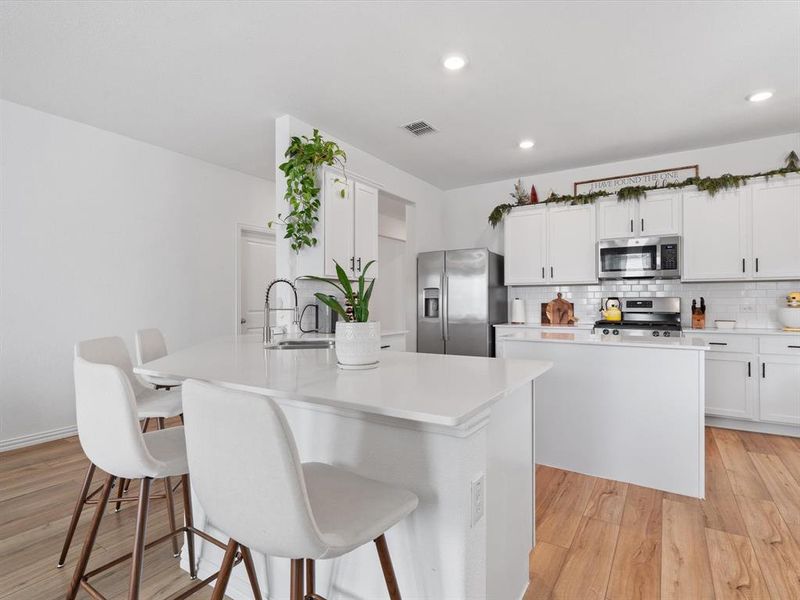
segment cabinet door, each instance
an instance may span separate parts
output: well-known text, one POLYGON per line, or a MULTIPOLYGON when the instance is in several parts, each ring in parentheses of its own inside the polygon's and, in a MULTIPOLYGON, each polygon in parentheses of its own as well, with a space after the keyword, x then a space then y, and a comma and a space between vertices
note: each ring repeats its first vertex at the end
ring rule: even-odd
POLYGON ((345 183, 341 175, 331 172, 324 172, 323 191, 325 265, 324 270, 326 276, 336 276, 334 261, 338 262, 348 273, 352 274, 352 260, 354 256, 354 218, 353 185, 351 180, 345 183), (343 189, 345 190, 345 197, 340 196, 343 189))
POLYGON ((747 278, 751 265, 746 227, 746 214, 749 192, 740 189, 727 192, 719 193, 713 197, 704 192, 686 193, 683 199, 683 258, 682 279, 688 281, 731 280, 747 278))
POLYGON ((636 222, 636 227, 641 236, 679 235, 681 231, 681 193, 652 192, 645 198, 640 200, 638 204, 638 218, 636 222))
POLYGON ((545 283, 545 270, 547 235, 547 211, 546 207, 517 209, 506 216, 504 223, 505 255, 504 261, 505 285, 532 285, 545 283))
POLYGON ((619 201, 615 198, 596 201, 597 240, 634 237, 636 230, 636 201, 619 201))
MULTIPOLYGON (((371 260, 378 261, 378 189, 356 181, 354 190, 355 196, 354 208, 355 212, 354 231, 354 253, 356 261, 356 275, 371 260)), ((369 267, 368 277, 373 278, 378 276, 378 262, 369 267)))
POLYGON ((770 356, 762 356, 760 379, 760 420, 789 424, 800 425, 800 360, 794 357, 770 356))
POLYGON ((546 271, 551 283, 596 283, 596 238, 595 207, 591 205, 577 206, 552 207, 548 208, 548 263, 546 271))
POLYGON ((800 179, 786 182, 769 182, 752 185, 752 222, 754 278, 793 278, 800 277, 800 179))
POLYGON ((754 399, 754 388, 753 379, 756 374, 757 364, 753 355, 727 354, 708 352, 706 356, 706 414, 717 416, 750 419, 755 418, 754 399))

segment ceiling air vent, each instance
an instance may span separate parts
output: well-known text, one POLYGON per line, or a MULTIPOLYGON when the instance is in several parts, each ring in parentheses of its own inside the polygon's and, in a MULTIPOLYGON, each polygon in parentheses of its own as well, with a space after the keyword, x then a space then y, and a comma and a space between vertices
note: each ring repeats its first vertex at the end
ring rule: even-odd
POLYGON ((402 127, 411 133, 416 136, 420 136, 436 132, 437 130, 429 124, 424 121, 420 120, 419 121, 415 121, 405 125, 402 127))

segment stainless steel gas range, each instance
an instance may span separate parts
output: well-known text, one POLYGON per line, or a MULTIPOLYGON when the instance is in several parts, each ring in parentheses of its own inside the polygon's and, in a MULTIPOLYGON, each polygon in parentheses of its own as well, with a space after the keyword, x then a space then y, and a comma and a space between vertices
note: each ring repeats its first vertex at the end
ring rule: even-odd
MULTIPOLYGON (((682 333, 681 320, 681 299, 677 297, 651 298, 612 298, 610 300, 619 300, 619 305, 622 311, 622 320, 618 321, 599 320, 595 322, 592 332, 605 336, 640 336, 663 337, 680 337, 682 333)), ((607 306, 609 298, 604 298, 602 302, 603 307, 607 306)))

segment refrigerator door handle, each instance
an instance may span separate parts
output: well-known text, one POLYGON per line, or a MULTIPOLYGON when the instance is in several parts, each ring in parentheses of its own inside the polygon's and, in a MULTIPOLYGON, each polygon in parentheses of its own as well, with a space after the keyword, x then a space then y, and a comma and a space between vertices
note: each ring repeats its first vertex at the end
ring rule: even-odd
POLYGON ((442 275, 442 306, 441 315, 443 340, 447 341, 449 337, 448 323, 449 319, 449 283, 447 274, 446 273, 442 275))

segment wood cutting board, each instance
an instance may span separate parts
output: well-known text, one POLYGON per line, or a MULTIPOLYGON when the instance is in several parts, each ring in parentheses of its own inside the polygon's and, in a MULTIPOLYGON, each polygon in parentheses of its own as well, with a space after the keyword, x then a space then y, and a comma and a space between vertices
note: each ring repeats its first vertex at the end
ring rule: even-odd
POLYGON ((541 323, 553 325, 574 325, 576 321, 574 314, 574 304, 562 298, 562 294, 558 292, 557 298, 547 303, 541 303, 541 323))

